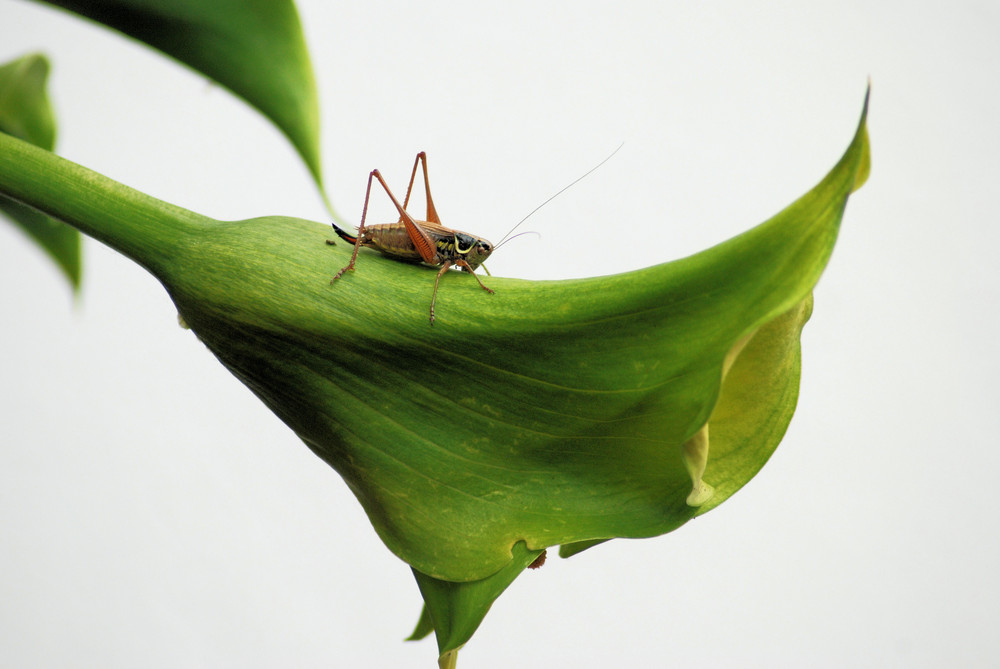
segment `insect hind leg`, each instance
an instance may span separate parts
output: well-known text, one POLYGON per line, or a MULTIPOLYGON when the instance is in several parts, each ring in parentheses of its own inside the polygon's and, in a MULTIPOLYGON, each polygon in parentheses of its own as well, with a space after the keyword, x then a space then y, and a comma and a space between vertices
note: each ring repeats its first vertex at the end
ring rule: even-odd
MULTIPOLYGON (((355 237, 353 251, 348 265, 339 270, 333 277, 330 282, 331 285, 346 272, 354 270, 358 253, 363 241, 365 229, 365 223, 369 202, 372 183, 374 178, 379 177, 378 170, 374 170, 370 173, 367 185, 363 211, 356 238, 355 237)), ((332 240, 327 240, 327 244, 332 244, 332 240)), ((339 232, 334 225, 335 231, 339 232)))
POLYGON ((426 206, 427 211, 425 220, 433 223, 442 224, 436 211, 431 194, 429 185, 426 152, 421 151, 417 155, 411 172, 411 176, 404 201, 403 208, 407 207, 415 180, 418 165, 422 165, 423 178, 425 186, 426 206))

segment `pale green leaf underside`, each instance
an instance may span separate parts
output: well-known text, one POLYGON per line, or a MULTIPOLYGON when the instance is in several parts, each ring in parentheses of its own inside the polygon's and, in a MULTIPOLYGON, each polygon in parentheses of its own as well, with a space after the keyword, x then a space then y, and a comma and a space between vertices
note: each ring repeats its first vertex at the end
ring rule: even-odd
POLYGON ((318 101, 312 69, 297 10, 291 0, 109 0, 39 0, 64 8, 108 26, 160 50, 219 83, 257 108, 286 135, 307 165, 316 183, 322 188, 321 167, 319 152, 319 122, 318 101))
MULTIPOLYGON (((56 132, 55 120, 46 89, 49 67, 47 59, 42 54, 32 54, 0 66, 0 131, 14 136, 50 151, 54 148, 56 132)), ((56 262, 75 290, 79 288, 81 272, 81 249, 80 234, 77 230, 8 198, 0 196, 0 210, 33 239, 56 262)))

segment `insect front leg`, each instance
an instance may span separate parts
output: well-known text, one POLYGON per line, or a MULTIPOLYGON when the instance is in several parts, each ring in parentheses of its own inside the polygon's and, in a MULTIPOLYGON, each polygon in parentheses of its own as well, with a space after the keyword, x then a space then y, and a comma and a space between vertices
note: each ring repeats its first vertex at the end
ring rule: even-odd
POLYGON ((482 289, 491 294, 495 294, 495 291, 484 285, 480 278, 475 273, 472 267, 463 259, 457 259, 455 264, 471 274, 477 281, 482 289))
POLYGON ((435 319, 435 307, 440 278, 448 271, 453 264, 464 269, 470 273, 475 277, 481 288, 490 294, 495 294, 495 291, 484 285, 468 263, 468 262, 460 258, 454 261, 450 260, 445 261, 435 278, 434 288, 430 308, 430 323, 433 324, 435 319))

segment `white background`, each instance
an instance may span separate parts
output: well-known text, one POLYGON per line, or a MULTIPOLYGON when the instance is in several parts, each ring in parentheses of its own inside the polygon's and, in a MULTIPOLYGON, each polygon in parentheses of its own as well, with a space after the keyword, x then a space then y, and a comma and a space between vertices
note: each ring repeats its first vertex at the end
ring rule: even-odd
MULTIPOLYGON (((356 222, 368 171, 376 166, 401 189, 416 151, 428 150, 436 203, 445 223, 496 240, 524 214, 625 142, 616 158, 536 214, 525 227, 541 232, 505 246, 489 263, 494 274, 533 278, 581 277, 642 267, 696 252, 762 221, 808 190, 837 161, 853 133, 870 75, 873 176, 849 203, 838 247, 816 293, 816 311, 805 332, 801 402, 785 440, 763 472, 727 504, 671 535, 645 541, 618 541, 523 576, 501 597, 459 660, 466 669, 513 666, 888 667, 989 666, 1000 654, 998 370, 996 253, 1000 235, 993 195, 1000 174, 999 9, 994 2, 912 3, 839 0, 808 3, 573 2, 433 3, 315 2, 299 3, 321 93, 326 181, 335 206, 356 222)), ((0 665, 12 667, 432 667, 434 641, 404 645, 421 601, 408 569, 382 546, 347 487, 177 323, 167 294, 143 270, 93 242, 85 243, 85 289, 77 303, 51 263, 12 226, 1 225, 0 241, 0 665)), ((114 34, 34 3, 0 0, 0 62, 40 48, 51 56, 60 154, 162 199, 224 220, 280 213, 324 221, 324 211, 300 161, 275 129, 225 91, 114 34)))

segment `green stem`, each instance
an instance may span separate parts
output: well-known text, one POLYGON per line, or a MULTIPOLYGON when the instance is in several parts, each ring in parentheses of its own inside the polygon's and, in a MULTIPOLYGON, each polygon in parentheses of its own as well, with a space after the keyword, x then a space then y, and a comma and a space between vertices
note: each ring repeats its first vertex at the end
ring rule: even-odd
POLYGON ((457 661, 458 649, 452 649, 442 654, 439 658, 439 669, 456 669, 457 665, 457 661))
POLYGON ((0 133, 0 193, 60 220, 116 250, 158 275, 196 231, 214 223, 211 219, 146 195, 90 170, 4 133, 0 133))

